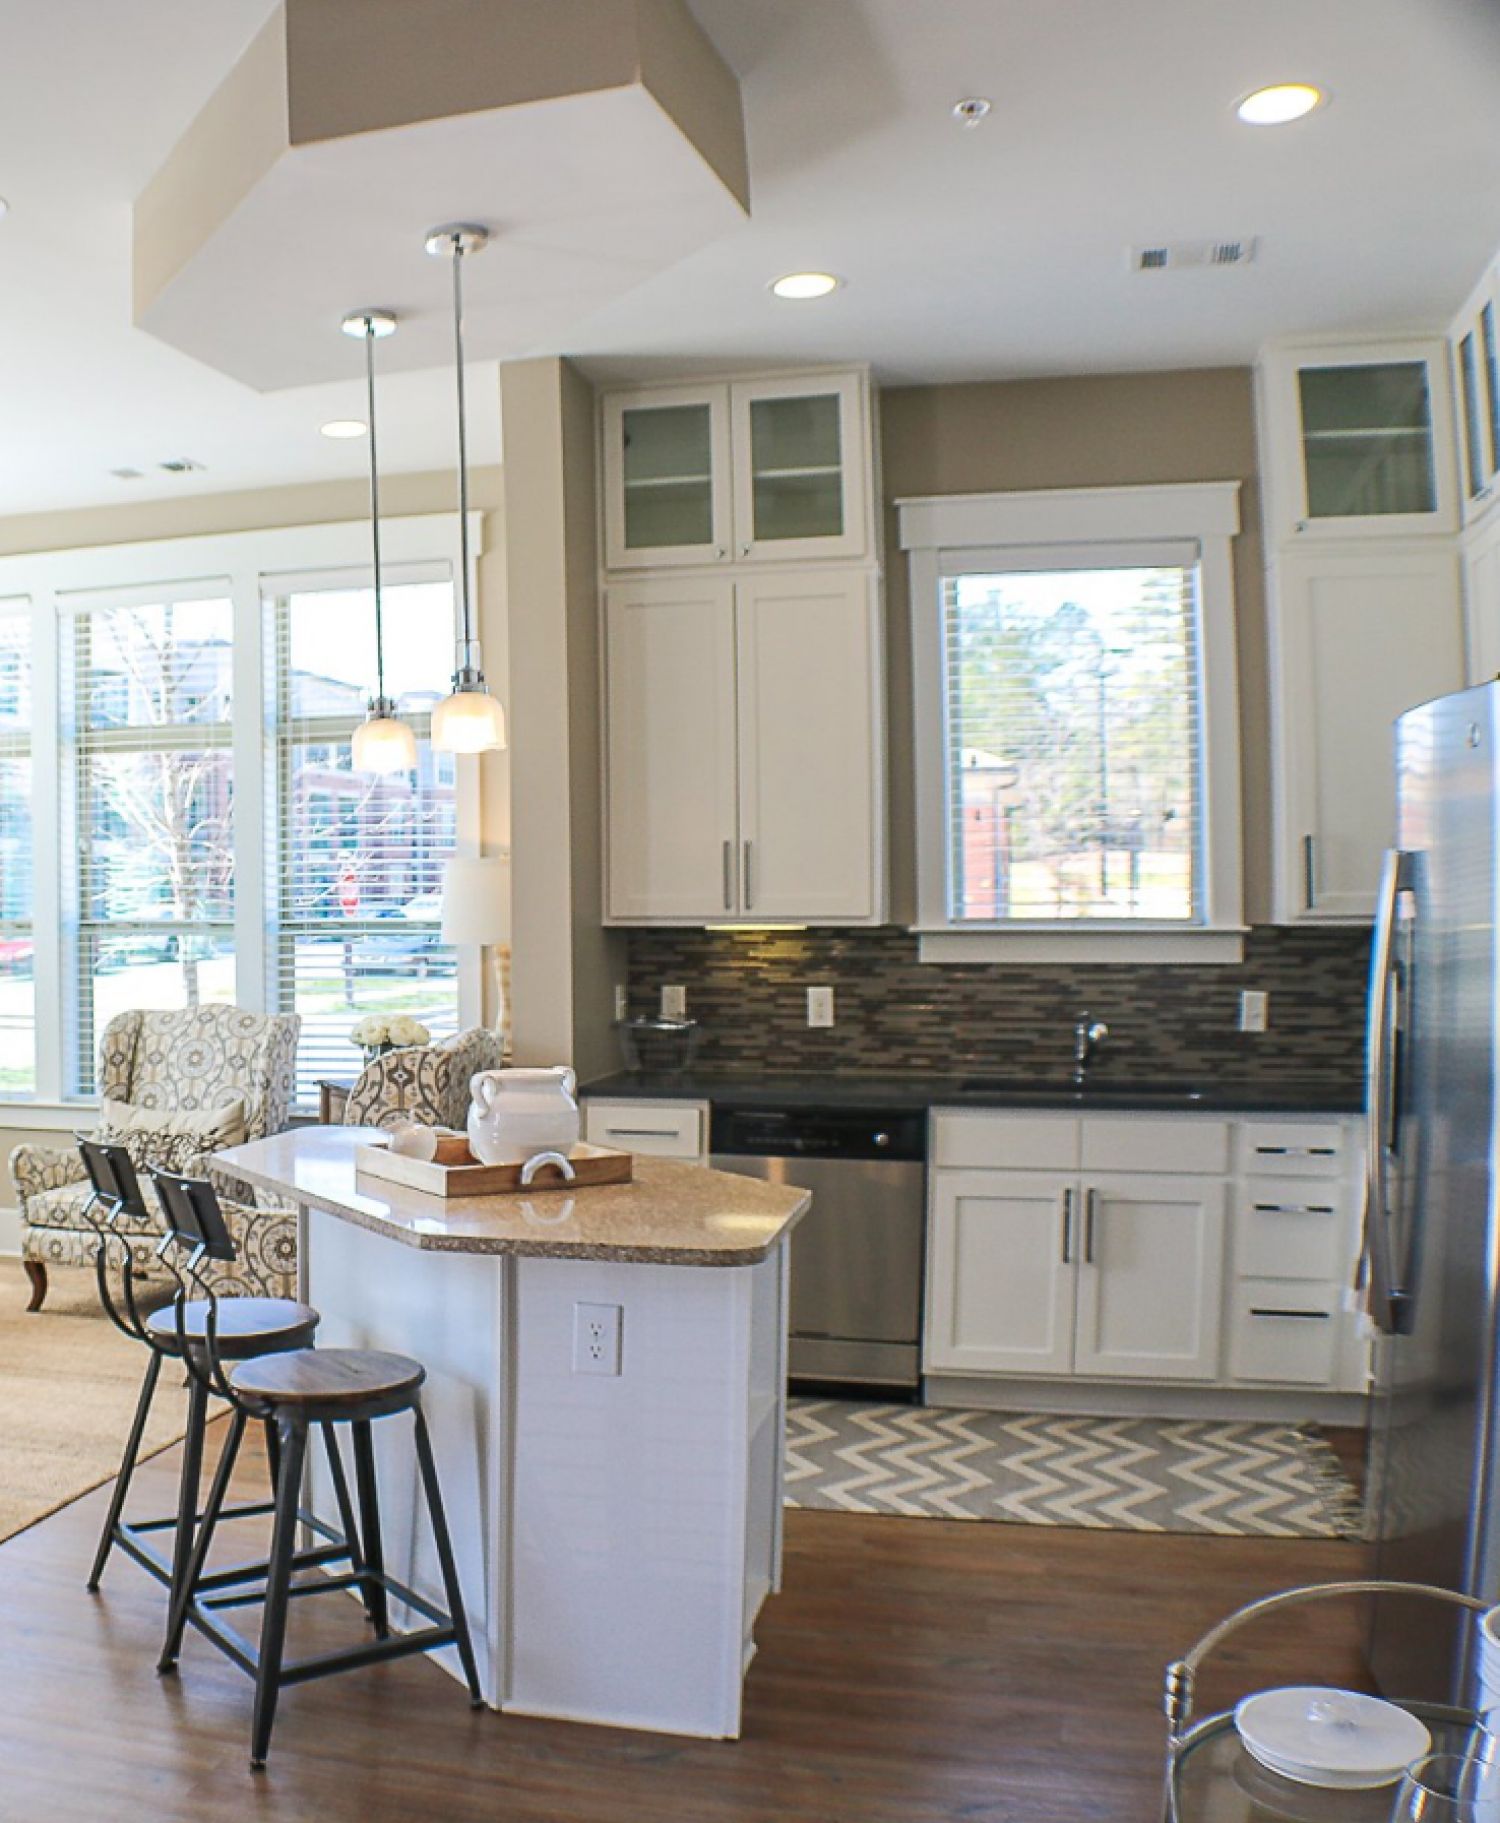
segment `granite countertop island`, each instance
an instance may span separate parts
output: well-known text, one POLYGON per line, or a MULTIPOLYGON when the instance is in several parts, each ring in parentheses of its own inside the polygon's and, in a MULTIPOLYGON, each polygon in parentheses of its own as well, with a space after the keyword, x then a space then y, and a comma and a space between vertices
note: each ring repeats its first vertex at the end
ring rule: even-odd
MULTIPOLYGON (((422 1392, 486 1701, 501 1711, 715 1738, 737 1737, 757 1611, 780 1582, 790 1230, 810 1204, 809 1193, 669 1160, 636 1158, 633 1183, 446 1200, 358 1172, 355 1156, 370 1130, 311 1126, 219 1153, 216 1168, 297 1209, 300 1295, 319 1312, 318 1346, 374 1349, 410 1356, 427 1369, 422 1392)), ((440 1590, 436 1558, 420 1512, 410 1431, 399 1421, 374 1426, 386 1561, 400 1581, 432 1597, 440 1590)), ((337 1523, 338 1504, 321 1455, 314 1451, 306 1499, 323 1520, 337 1523)), ((396 1609, 393 1626, 426 1624, 396 1609)))
POLYGON ((506 1255, 688 1266, 743 1267, 765 1260, 811 1205, 808 1192, 668 1160, 636 1157, 630 1183, 577 1189, 535 1188, 515 1194, 438 1198, 359 1171, 358 1152, 381 1137, 372 1128, 302 1127, 220 1153, 216 1162, 226 1172, 270 1192, 411 1247, 479 1255, 506 1255))

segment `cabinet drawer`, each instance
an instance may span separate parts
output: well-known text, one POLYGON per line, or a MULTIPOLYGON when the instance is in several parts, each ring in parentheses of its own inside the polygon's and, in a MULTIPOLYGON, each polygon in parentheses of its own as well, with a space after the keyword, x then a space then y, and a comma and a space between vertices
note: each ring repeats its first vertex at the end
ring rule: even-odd
POLYGON ((956 1112, 935 1114, 933 1125, 933 1163, 940 1167, 970 1169, 1075 1170, 1079 1162, 1079 1121, 1071 1114, 1016 1114, 956 1112))
POLYGON ((1258 1122, 1244 1124, 1240 1130, 1240 1165, 1244 1173, 1261 1176, 1337 1176, 1343 1173, 1348 1161, 1351 1131, 1337 1123, 1292 1123, 1258 1122))
POLYGON ((1248 1279, 1237 1282, 1232 1295, 1230 1369, 1233 1379, 1278 1383, 1328 1386, 1334 1383, 1339 1337, 1340 1294, 1337 1285, 1248 1279))
POLYGON ((1222 1175, 1228 1170, 1230 1128, 1227 1122, 1199 1116, 1156 1116, 1140 1114, 1129 1117, 1085 1115, 1082 1124, 1082 1166, 1089 1170, 1222 1175))
POLYGON ((1345 1272, 1348 1229, 1342 1187, 1325 1179, 1248 1179, 1237 1195, 1235 1234, 1235 1267, 1241 1276, 1323 1280, 1337 1279, 1345 1272))
POLYGON ((698 1160, 703 1152, 702 1109, 696 1105, 656 1103, 614 1103, 589 1100, 585 1104, 585 1135, 587 1142, 639 1154, 698 1160))

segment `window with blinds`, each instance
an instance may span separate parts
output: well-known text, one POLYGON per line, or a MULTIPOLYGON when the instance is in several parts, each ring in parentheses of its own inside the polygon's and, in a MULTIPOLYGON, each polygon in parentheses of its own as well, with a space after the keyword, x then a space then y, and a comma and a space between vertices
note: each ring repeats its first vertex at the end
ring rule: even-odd
POLYGON ((1204 921, 1202 697, 1196 560, 1114 567, 978 568, 941 579, 949 919, 966 926, 1077 921, 1196 924, 1204 921))
POLYGON ((442 870, 456 839, 454 756, 434 753, 429 742, 430 709, 448 692, 454 607, 451 581, 445 566, 395 571, 383 590, 387 689, 417 736, 417 764, 412 772, 380 775, 353 772, 350 742, 375 686, 373 591, 351 580, 339 587, 331 578, 265 578, 271 737, 267 871, 270 928, 268 1002, 301 1015, 296 1102, 315 1105, 318 1078, 352 1078, 363 1060, 349 1033, 366 1014, 415 1017, 436 1040, 458 1029, 456 953, 440 941, 442 870))
POLYGON ((64 738, 70 770, 71 841, 64 841, 69 962, 75 980, 72 1089, 92 1092, 99 1033, 116 1013, 136 1007, 168 1008, 235 999, 232 729, 232 612, 226 583, 222 581, 63 600, 64 738))
POLYGON ((36 1087, 36 1018, 33 939, 32 712, 31 605, 27 600, 0 602, 0 1094, 32 1094, 36 1087))

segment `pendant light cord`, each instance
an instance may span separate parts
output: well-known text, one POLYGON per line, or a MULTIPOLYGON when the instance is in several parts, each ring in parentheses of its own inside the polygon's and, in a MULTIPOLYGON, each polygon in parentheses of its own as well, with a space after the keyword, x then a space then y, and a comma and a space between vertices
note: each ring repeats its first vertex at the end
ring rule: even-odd
POLYGON ((364 320, 364 329, 370 457, 370 491, 374 580, 374 607, 377 650, 377 698, 383 706, 386 700, 383 641, 383 614, 378 470, 376 440, 376 403, 374 369, 375 323, 368 315, 364 320))
POLYGON ((464 252, 462 236, 456 232, 453 237, 453 299, 458 442, 459 525, 463 624, 463 649, 460 660, 460 670, 467 670, 471 665, 473 645, 469 571, 468 484, 466 440, 466 397, 462 318, 462 291, 461 268, 464 252))

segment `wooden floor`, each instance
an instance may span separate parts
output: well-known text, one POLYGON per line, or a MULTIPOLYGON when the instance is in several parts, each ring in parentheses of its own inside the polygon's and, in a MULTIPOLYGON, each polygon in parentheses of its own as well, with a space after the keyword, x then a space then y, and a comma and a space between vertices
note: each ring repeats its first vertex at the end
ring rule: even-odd
MULTIPOLYGON (((163 1615, 162 1591, 130 1563, 116 1558, 97 1598, 81 1587, 106 1493, 102 1490, 0 1546, 0 1818, 5 1823, 228 1823, 714 1823, 771 1818, 794 1823, 1158 1823, 1161 1754, 1160 1681, 1163 1664, 1238 1603, 1283 1586, 1361 1573, 1364 1550, 1353 1544, 1167 1537, 789 1512, 784 1592, 762 1614, 741 1742, 709 1743, 470 1712, 460 1688, 432 1663, 414 1659, 284 1692, 267 1773, 248 1772, 249 1680, 190 1633, 179 1676, 159 1681, 153 1669, 163 1615)), ((1294 1624, 1232 1665, 1241 1685, 1204 1689, 1210 1704, 1271 1680, 1358 1677, 1355 1615, 1342 1630, 1294 1624)), ((297 1603, 301 1645, 358 1633, 356 1605, 334 1598, 297 1603)), ((169 1511, 176 1450, 141 1472, 137 1510, 169 1511)), ((264 1460, 253 1457, 245 1470, 258 1495, 264 1460)))

